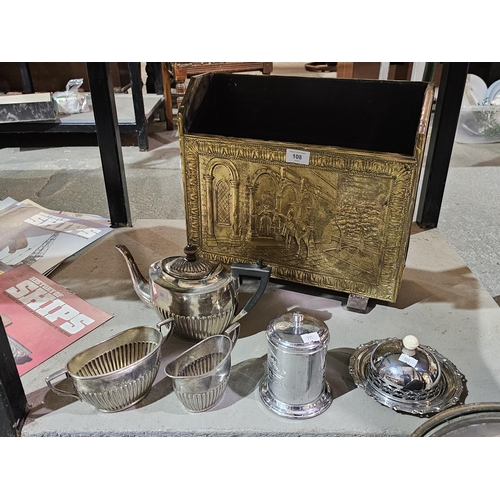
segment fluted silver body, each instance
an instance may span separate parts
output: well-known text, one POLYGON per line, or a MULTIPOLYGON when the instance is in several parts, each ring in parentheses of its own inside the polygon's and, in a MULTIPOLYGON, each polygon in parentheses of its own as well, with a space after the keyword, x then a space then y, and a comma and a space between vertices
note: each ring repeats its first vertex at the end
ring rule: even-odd
POLYGON ((123 245, 115 245, 125 258, 135 290, 140 299, 155 310, 162 319, 174 318, 174 335, 186 340, 197 341, 216 335, 222 334, 231 323, 236 322, 252 308, 264 292, 270 277, 271 271, 269 267, 263 267, 259 264, 232 264, 230 273, 225 272, 224 267, 219 263, 196 257, 196 248, 189 246, 185 248, 185 256, 167 257, 150 265, 148 280, 141 274, 129 250, 123 245), (240 312, 236 315, 240 275, 259 277, 261 281, 258 289, 240 312))
POLYGON ((231 369, 231 353, 239 334, 239 323, 235 323, 225 331, 225 335, 217 335, 203 340, 186 351, 166 366, 165 373, 172 379, 174 391, 181 402, 190 412, 201 412, 211 409, 221 400, 228 383, 231 369))
POLYGON ((74 397, 90 404, 100 411, 105 412, 116 412, 131 407, 143 399, 149 392, 158 372, 161 358, 161 347, 172 330, 172 319, 158 323, 157 329, 143 326, 128 329, 74 356, 67 364, 65 368, 53 374, 46 378, 47 385, 55 392, 61 395, 74 397), (53 385, 52 381, 64 375, 71 380, 73 387, 72 392, 59 389, 53 385), (161 335, 160 328, 167 323, 171 324, 165 336, 161 335))

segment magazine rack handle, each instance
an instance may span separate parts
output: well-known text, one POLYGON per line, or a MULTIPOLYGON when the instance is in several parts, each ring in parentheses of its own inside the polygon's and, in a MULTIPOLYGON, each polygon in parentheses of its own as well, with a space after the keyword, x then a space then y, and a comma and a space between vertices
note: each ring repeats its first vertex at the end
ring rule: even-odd
POLYGON ((53 380, 62 376, 63 375, 67 375, 68 371, 65 367, 49 376, 45 379, 46 383, 52 390, 60 395, 67 396, 75 397, 76 399, 80 399, 80 398, 77 394, 72 392, 59 389, 55 387, 52 383, 53 380))

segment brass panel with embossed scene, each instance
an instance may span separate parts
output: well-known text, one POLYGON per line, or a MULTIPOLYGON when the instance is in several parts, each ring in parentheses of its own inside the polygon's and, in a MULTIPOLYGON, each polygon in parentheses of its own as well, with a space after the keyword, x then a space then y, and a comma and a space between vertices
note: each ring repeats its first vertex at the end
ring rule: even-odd
POLYGON ((198 247, 201 256, 225 263, 262 261, 273 268, 274 278, 392 302, 396 300, 406 257, 418 183, 433 96, 433 85, 421 82, 364 80, 253 75, 205 74, 191 79, 178 115, 179 134, 188 241, 198 247))

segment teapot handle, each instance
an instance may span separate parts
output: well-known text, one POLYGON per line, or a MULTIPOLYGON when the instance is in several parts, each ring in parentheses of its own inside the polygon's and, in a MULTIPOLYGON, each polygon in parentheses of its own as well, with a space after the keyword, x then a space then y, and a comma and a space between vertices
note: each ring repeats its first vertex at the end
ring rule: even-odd
POLYGON ((234 263, 231 267, 231 274, 234 280, 239 279, 239 276, 247 276, 260 278, 260 283, 257 290, 244 307, 232 320, 230 324, 237 322, 251 310, 259 300, 263 294, 269 282, 271 275, 271 266, 262 267, 262 261, 259 261, 255 264, 234 263))

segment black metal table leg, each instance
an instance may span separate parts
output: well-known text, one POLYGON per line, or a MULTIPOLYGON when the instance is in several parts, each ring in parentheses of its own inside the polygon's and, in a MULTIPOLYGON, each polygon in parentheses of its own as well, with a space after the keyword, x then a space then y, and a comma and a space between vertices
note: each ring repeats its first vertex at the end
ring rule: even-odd
POLYGON ((444 63, 432 127, 422 185, 416 220, 417 224, 423 228, 433 228, 437 227, 454 141, 468 69, 469 63, 444 63))
POLYGON ((149 149, 149 142, 147 132, 147 122, 145 114, 144 104, 142 90, 142 84, 140 70, 140 63, 132 63, 128 63, 131 78, 133 102, 139 150, 146 151, 149 149))
POLYGON ((156 62, 154 63, 155 73, 155 88, 156 94, 161 95, 163 94, 163 88, 162 67, 162 63, 156 62))
POLYGON ((28 413, 28 405, 26 397, 16 365, 15 361, 1 317, 0 318, 0 437, 14 437, 19 436, 23 424, 28 413))
POLYGON ((112 227, 132 226, 121 144, 120 134, 109 63, 87 63, 87 70, 95 120, 98 142, 101 158, 111 223, 112 227))
POLYGON ((22 84, 23 92, 25 94, 30 93, 34 93, 34 88, 33 84, 30 70, 29 63, 24 62, 20 62, 19 65, 22 84))
MULTIPOLYGON (((162 63, 158 63, 154 62, 155 74, 155 90, 157 95, 163 95, 164 93, 163 86, 163 82, 162 63)), ((159 120, 162 122, 166 122, 166 115, 165 104, 163 107, 159 108, 158 113, 159 120)), ((166 129, 168 130, 168 124, 166 129)))

